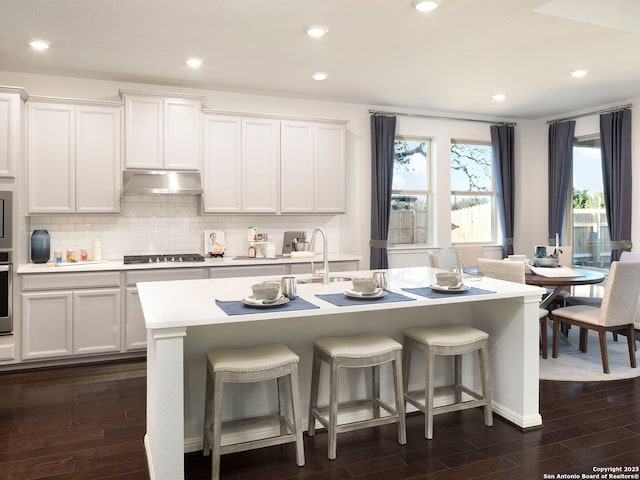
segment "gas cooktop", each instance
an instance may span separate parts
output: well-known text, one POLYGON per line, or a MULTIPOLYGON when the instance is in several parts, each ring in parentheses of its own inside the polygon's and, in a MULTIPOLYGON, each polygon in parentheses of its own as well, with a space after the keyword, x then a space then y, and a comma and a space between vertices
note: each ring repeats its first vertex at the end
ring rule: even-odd
POLYGON ((156 255, 133 255, 129 256, 125 255, 123 260, 124 264, 142 264, 153 263, 176 262, 202 262, 205 260, 203 256, 199 254, 158 254, 156 255))

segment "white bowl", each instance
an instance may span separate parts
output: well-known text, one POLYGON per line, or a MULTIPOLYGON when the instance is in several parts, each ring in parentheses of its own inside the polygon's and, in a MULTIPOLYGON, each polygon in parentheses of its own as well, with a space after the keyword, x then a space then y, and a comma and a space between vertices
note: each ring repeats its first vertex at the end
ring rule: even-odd
POLYGON ((436 280, 436 284, 440 286, 447 287, 452 287, 457 285, 460 280, 460 275, 456 272, 441 272, 435 274, 436 280))
POLYGON ((257 300, 275 300, 278 296, 280 292, 280 282, 265 282, 261 283, 252 285, 253 297, 257 300))
POLYGON ((365 293, 371 293, 375 291, 377 287, 377 285, 374 279, 370 277, 366 278, 356 278, 352 279, 353 286, 355 291, 365 293))

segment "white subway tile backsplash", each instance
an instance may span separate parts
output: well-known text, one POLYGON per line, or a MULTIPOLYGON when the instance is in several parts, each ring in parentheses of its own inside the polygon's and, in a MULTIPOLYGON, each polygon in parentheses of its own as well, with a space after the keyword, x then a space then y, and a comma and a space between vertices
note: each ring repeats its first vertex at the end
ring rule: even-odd
POLYGON ((69 248, 89 248, 90 254, 94 239, 102 239, 102 255, 104 259, 120 259, 125 255, 152 253, 204 253, 204 230, 213 229, 225 230, 227 241, 227 256, 247 255, 247 227, 254 226, 262 233, 268 233, 270 240, 274 242, 277 252, 281 251, 284 230, 305 230, 310 235, 314 226, 323 226, 329 238, 329 252, 340 252, 340 240, 341 216, 316 216, 294 215, 281 216, 221 215, 199 215, 201 209, 198 197, 180 196, 124 195, 122 215, 59 215, 29 217, 30 229, 45 228, 50 232, 52 250, 65 250, 69 248))

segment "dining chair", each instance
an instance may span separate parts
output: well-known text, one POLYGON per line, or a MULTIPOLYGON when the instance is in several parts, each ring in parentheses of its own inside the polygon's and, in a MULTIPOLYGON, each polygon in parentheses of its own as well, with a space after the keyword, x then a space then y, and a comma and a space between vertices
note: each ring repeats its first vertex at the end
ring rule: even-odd
POLYGON ((428 255, 429 263, 432 268, 437 268, 446 269, 455 268, 457 264, 456 252, 442 250, 438 252, 429 252, 428 255))
MULTIPOLYGON (((525 282, 525 267, 523 262, 478 258, 477 263, 478 273, 491 278, 524 284, 525 282)), ((540 337, 542 356, 545 360, 548 356, 547 333, 547 321, 549 318, 549 311, 539 307, 540 331, 540 337)))
POLYGON ((598 332, 604 374, 609 372, 606 338, 607 331, 624 333, 627 337, 631 367, 636 369, 635 346, 635 329, 634 320, 636 316, 640 294, 640 261, 614 261, 611 266, 607 283, 600 307, 588 305, 574 305, 554 310, 551 314, 554 320, 553 329, 553 351, 557 352, 558 331, 561 322, 580 327, 580 351, 587 352, 587 336, 590 329, 598 332))
POLYGON ((457 262, 457 266, 460 266, 461 268, 476 267, 478 258, 484 257, 484 246, 472 245, 458 245, 454 247, 456 255, 457 262))

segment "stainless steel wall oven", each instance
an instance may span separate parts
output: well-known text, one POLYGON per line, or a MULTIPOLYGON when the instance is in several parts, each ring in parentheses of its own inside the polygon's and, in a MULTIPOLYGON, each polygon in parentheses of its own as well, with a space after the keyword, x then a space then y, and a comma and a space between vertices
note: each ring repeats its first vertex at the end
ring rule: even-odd
POLYGON ((13 333, 12 300, 12 254, 11 250, 12 246, 12 233, 13 204, 12 200, 13 194, 9 191, 0 191, 0 335, 7 335, 13 333))

